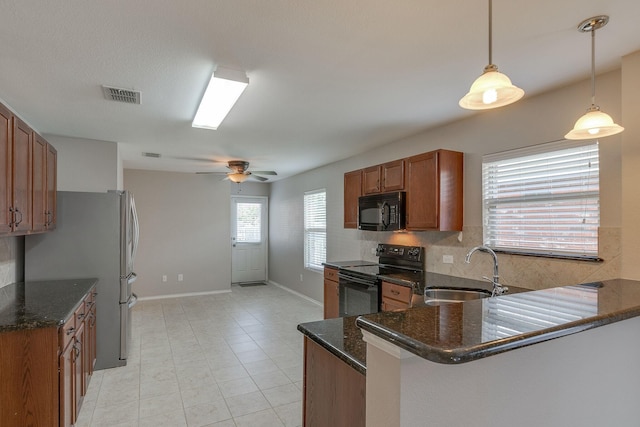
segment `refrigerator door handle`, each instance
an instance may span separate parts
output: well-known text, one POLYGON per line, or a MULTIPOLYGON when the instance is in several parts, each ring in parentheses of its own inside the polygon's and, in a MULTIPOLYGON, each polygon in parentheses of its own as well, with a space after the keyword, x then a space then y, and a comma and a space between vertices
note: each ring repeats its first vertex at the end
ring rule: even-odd
POLYGON ((130 206, 132 218, 133 236, 133 244, 131 257, 132 263, 135 259, 138 247, 139 241, 139 225, 136 207, 134 198, 131 195, 130 206))
POLYGON ((131 297, 128 304, 129 309, 133 308, 137 303, 138 298, 136 294, 134 293, 132 293, 131 297))
POLYGON ((137 276, 136 273, 132 272, 129 276, 127 280, 127 284, 130 285, 137 280, 137 276))

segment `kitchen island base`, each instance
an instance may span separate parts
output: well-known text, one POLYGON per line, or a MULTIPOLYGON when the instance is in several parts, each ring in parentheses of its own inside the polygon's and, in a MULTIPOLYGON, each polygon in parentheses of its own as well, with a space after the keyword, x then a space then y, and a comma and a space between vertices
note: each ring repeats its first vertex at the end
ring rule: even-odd
POLYGON ((365 376, 305 336, 304 343, 304 365, 303 418, 305 427, 352 427, 365 426, 365 376))
POLYGON ((575 334, 460 364, 435 363, 408 352, 364 330, 364 338, 367 343, 367 378, 366 411, 367 427, 391 427, 463 425, 500 427, 513 426, 526 427, 578 425, 583 427, 611 425, 620 426, 637 426, 640 422, 640 405, 636 402, 640 391, 640 318, 636 317, 575 334), (397 399, 389 399, 389 390, 400 390, 397 399))

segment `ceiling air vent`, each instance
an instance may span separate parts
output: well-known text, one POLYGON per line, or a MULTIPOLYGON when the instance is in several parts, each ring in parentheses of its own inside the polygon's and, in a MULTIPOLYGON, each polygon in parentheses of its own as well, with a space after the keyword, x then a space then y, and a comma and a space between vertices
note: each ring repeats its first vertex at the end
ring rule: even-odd
POLYGON ((132 90, 105 86, 102 86, 104 95, 107 100, 109 100, 126 103, 133 104, 140 104, 141 92, 132 90))
POLYGON ((160 158, 162 154, 150 152, 142 152, 142 156, 146 157, 155 158, 160 158))

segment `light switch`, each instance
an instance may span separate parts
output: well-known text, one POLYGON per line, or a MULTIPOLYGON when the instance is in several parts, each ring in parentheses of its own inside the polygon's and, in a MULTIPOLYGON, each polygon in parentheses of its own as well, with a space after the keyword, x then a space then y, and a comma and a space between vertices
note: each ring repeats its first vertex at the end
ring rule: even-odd
POLYGON ((454 260, 452 255, 443 255, 442 262, 445 264, 453 264, 454 260))

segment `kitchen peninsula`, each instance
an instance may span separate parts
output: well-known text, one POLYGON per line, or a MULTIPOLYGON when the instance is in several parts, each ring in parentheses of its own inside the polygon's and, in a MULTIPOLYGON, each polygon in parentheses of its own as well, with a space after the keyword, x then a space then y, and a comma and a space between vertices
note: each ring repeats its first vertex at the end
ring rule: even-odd
POLYGON ((366 426, 459 425, 500 426, 580 425, 585 426, 618 425, 636 425, 640 417, 640 409, 634 400, 640 390, 640 370, 636 368, 640 355, 640 316, 640 282, 619 279, 574 286, 568 286, 447 305, 420 307, 402 311, 381 313, 300 325, 299 329, 311 340, 349 364, 366 374, 366 426), (366 346, 360 340, 352 322, 361 329, 366 346))

